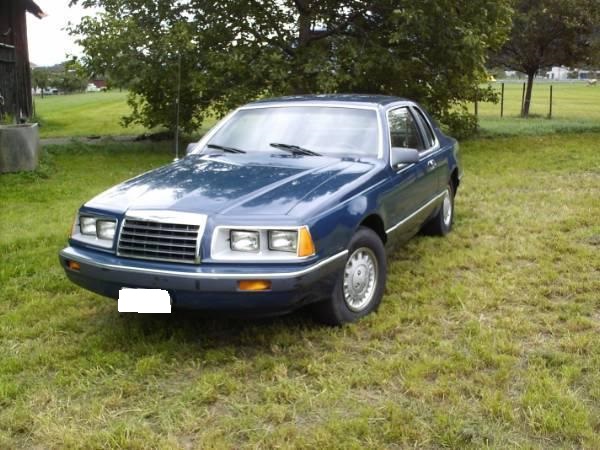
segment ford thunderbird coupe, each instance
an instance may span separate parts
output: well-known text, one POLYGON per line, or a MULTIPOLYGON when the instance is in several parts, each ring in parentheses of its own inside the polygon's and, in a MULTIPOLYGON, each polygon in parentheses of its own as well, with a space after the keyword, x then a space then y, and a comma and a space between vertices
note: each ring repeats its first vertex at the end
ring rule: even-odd
POLYGON ((320 95, 276 98, 253 102, 230 113, 198 142, 189 146, 187 157, 123 182, 90 200, 79 209, 67 247, 60 251, 59 260, 70 280, 90 291, 122 301, 123 293, 135 290, 141 303, 158 291, 174 309, 219 310, 251 315, 284 313, 309 305, 318 320, 336 325, 354 321, 379 308, 386 282, 386 250, 420 232, 442 236, 450 232, 453 222, 455 197, 462 175, 457 141, 443 134, 428 114, 415 102, 398 97, 355 95, 320 95))

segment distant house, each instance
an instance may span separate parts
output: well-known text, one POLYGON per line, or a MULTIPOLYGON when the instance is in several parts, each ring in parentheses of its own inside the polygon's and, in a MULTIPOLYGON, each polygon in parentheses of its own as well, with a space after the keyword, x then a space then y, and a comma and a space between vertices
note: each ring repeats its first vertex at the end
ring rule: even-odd
POLYGON ((563 66, 557 67, 559 66, 554 66, 556 67, 552 67, 552 70, 547 72, 546 75, 548 79, 555 80, 564 80, 568 79, 568 77, 570 70, 567 68, 563 66))
POLYGON ((89 83, 95 85, 95 87, 99 90, 106 90, 107 88, 107 84, 106 80, 102 79, 93 79, 89 81, 89 83))
POLYGON ((32 115, 32 102, 31 73, 28 50, 26 19, 26 11, 39 18, 45 17, 44 13, 33 0, 0 0, 0 115, 10 114, 19 119, 27 118, 32 115))

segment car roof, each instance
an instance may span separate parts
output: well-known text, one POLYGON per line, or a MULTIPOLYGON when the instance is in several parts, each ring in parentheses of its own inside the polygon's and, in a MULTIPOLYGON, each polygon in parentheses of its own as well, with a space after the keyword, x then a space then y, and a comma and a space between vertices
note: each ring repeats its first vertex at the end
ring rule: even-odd
POLYGON ((401 97, 382 95, 360 94, 316 94, 312 95, 300 95, 261 99, 250 103, 246 106, 275 104, 288 103, 301 103, 305 102, 309 103, 338 104, 345 104, 349 106, 352 104, 357 104, 373 106, 384 106, 393 103, 410 100, 401 97))

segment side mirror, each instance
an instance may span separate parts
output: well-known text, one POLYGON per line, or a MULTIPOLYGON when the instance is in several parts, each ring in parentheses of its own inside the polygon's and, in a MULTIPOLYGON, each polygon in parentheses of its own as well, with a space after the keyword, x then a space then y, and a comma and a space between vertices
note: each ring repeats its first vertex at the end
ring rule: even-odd
POLYGON ((394 168, 402 164, 408 164, 415 163, 419 162, 419 154, 418 150, 409 148, 392 147, 391 152, 391 164, 394 168))
POLYGON ((186 155, 188 155, 194 151, 197 145, 197 142, 193 142, 188 144, 186 150, 186 155))

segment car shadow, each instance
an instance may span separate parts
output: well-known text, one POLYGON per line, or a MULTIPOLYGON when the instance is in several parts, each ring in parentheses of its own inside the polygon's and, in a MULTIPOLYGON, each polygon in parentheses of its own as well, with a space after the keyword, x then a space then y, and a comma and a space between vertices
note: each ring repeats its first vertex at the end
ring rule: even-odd
POLYGON ((170 349, 175 357, 179 349, 183 354, 192 350, 198 351, 234 347, 255 351, 270 351, 271 347, 283 341, 300 340, 304 339, 307 333, 322 330, 328 330, 327 326, 317 323, 312 317, 308 309, 300 309, 289 314, 268 317, 231 315, 182 310, 175 310, 170 314, 157 314, 117 313, 115 304, 115 312, 96 316, 96 336, 101 342, 102 350, 117 350, 133 353, 147 353, 149 345, 164 350, 170 349))

